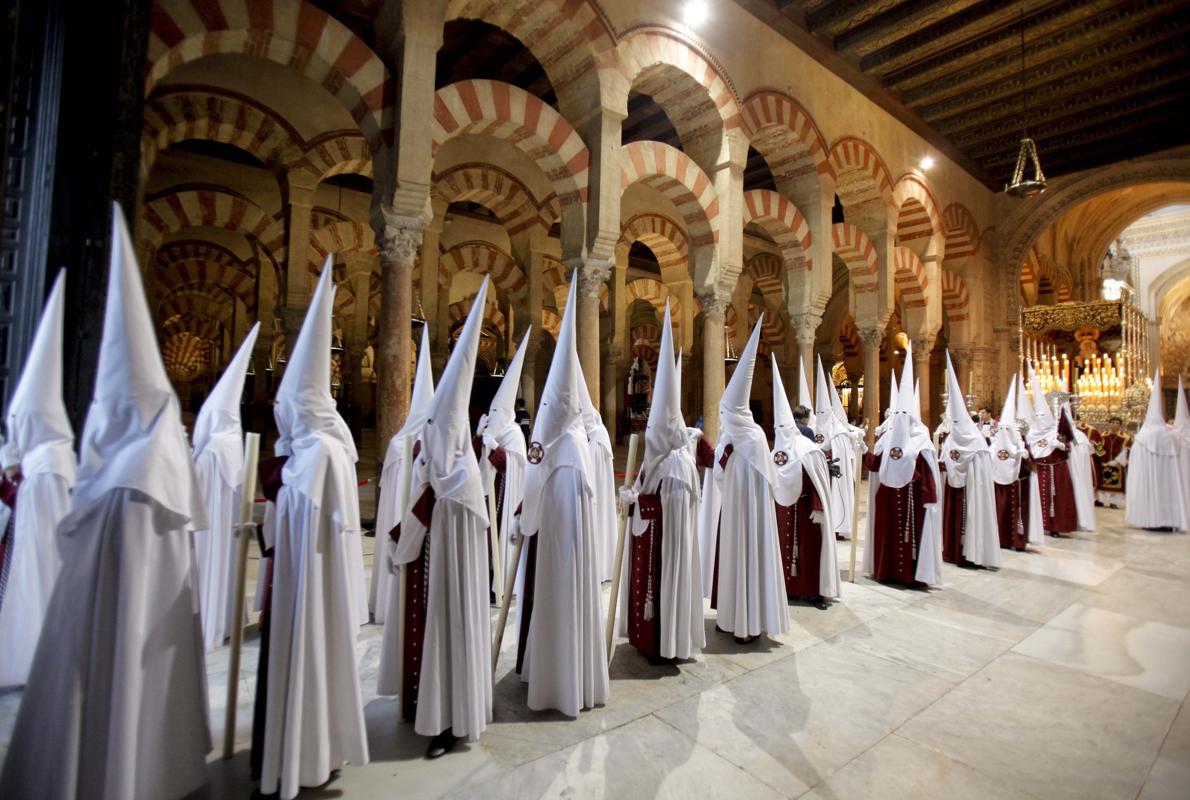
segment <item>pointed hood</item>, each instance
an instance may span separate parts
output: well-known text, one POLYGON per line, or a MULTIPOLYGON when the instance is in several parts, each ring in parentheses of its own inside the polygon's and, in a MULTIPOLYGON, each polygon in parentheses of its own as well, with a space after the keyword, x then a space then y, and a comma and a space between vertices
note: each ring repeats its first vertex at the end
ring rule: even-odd
POLYGON ((688 470, 674 469, 676 465, 668 463, 672 453, 689 453, 690 439, 680 408, 680 375, 674 357, 671 310, 667 299, 664 313, 657 371, 654 377, 653 395, 645 432, 645 449, 642 469, 644 476, 643 490, 650 494, 656 493, 661 480, 670 477, 695 481, 688 486, 689 491, 696 488, 697 474, 688 470))
POLYGON ((609 459, 614 456, 610 435, 606 428, 598 411, 594 405, 584 376, 580 388, 580 398, 582 402, 582 413, 583 425, 590 444, 604 449, 609 459))
POLYGON ((1022 424, 1031 426, 1034 417, 1031 400, 1025 386, 1025 381, 1024 376, 1018 373, 1015 377, 1016 401, 1016 419, 1018 426, 1022 424))
POLYGON ((1018 479, 1023 446, 1017 427, 1016 413, 1017 401, 1017 385, 1018 377, 1015 373, 1007 393, 1001 415, 989 447, 992 457, 992 473, 995 483, 1003 485, 1010 485, 1018 479))
POLYGON ((482 480, 472 444, 469 417, 469 405, 490 277, 485 276, 477 294, 474 298, 468 316, 435 391, 422 434, 423 447, 419 463, 426 464, 428 481, 439 501, 449 498, 483 520, 487 519, 482 480))
POLYGON ((74 452, 74 434, 63 400, 63 344, 65 271, 61 270, 48 297, 19 381, 9 403, 7 418, 8 446, 26 476, 41 473, 53 473, 65 479, 68 486, 73 484, 76 468, 74 452))
POLYGON ((902 488, 912 480, 916 467, 917 456, 921 448, 919 437, 914 437, 910 415, 907 411, 902 410, 893 413, 890 418, 891 424, 876 443, 875 451, 881 458, 878 474, 881 485, 893 488, 902 488))
POLYGON ((325 435, 340 445, 354 464, 358 458, 352 435, 339 414, 330 390, 334 287, 333 282, 333 258, 328 255, 301 329, 293 348, 275 398, 274 414, 280 436, 274 448, 279 455, 293 454, 296 450, 311 445, 319 434, 325 435))
POLYGON ((733 438, 758 427, 753 418, 750 408, 750 397, 752 382, 764 315, 762 311, 755 325, 745 347, 741 353, 735 369, 719 403, 720 417, 722 430, 733 438))
POLYGON ((249 332, 201 408, 195 423, 193 438, 195 460, 208 452, 214 455, 220 475, 225 483, 232 487, 238 487, 242 481, 243 457, 243 437, 240 408, 247 369, 260 328, 258 321, 249 332))
POLYGON ((945 443, 945 461, 957 461, 963 458, 968 458, 974 454, 986 452, 987 442, 968 412, 964 403, 959 383, 948 350, 946 358, 947 398, 947 413, 951 421, 951 428, 945 443))
POLYGON ((1058 441, 1058 423, 1052 412, 1041 391, 1031 366, 1029 370, 1029 380, 1032 386, 1031 396, 1032 404, 1032 418, 1027 436, 1027 440, 1031 455, 1035 458, 1044 458, 1053 452, 1058 441))
POLYGON ((814 415, 815 440, 823 451, 831 449, 831 441, 836 432, 836 427, 830 394, 830 390, 833 386, 826 378, 821 357, 817 357, 817 376, 814 415))
MULTIPOLYGON (((803 472, 803 459, 809 454, 821 452, 818 447, 800 432, 796 424, 791 406, 774 356, 772 356, 774 433, 773 459, 777 482, 774 493, 781 505, 792 505, 801 495, 803 472)), ((828 427, 834 422, 827 420, 828 427)))
POLYGON ((816 432, 818 419, 814 413, 815 409, 814 396, 809 387, 808 377, 806 373, 806 368, 803 361, 799 356, 798 361, 799 389, 798 404, 806 408, 812 412, 806 425, 816 432))
POLYGON ((891 430, 894 415, 901 412, 900 388, 899 389, 897 376, 895 370, 891 370, 889 377, 889 397, 884 417, 876 428, 874 433, 878 437, 891 430))
POLYGON ((1134 438, 1134 446, 1160 456, 1169 457, 1177 454, 1177 435, 1167 426, 1164 415, 1164 400, 1162 392, 1160 368, 1154 374, 1152 389, 1145 419, 1134 438))
POLYGON ((428 330, 428 325, 423 325, 415 376, 410 399, 409 409, 404 423, 393 439, 399 439, 405 436, 418 434, 428 415, 430 406, 435 393, 435 386, 433 377, 428 330))
POLYGON ((520 385, 527 346, 532 330, 531 325, 525 332, 518 348, 502 379, 499 387, 491 402, 489 409, 477 432, 490 448, 502 447, 516 449, 523 456, 525 447, 524 438, 516 421, 515 403, 520 390, 520 385))
POLYGON ((122 488, 142 492, 178 518, 173 527, 207 528, 206 514, 181 420, 179 402, 166 375, 138 267, 122 210, 113 202, 111 253, 104 322, 93 397, 79 445, 80 464, 72 498, 74 513, 84 514, 111 490, 122 488))
POLYGON ((1179 374, 1178 387, 1177 404, 1175 414, 1174 429, 1190 442, 1190 407, 1188 407, 1183 378, 1179 374))
POLYGON ((920 404, 916 402, 915 377, 913 368, 912 345, 910 344, 906 350, 899 387, 899 397, 903 410, 916 419, 920 419, 920 404))

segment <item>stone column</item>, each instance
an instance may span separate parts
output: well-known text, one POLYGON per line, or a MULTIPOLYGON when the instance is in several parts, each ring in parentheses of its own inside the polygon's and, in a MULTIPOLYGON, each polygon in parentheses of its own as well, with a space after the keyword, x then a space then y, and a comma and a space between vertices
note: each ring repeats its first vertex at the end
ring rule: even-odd
POLYGON ((725 312, 730 299, 729 293, 718 287, 712 287, 698 295, 703 307, 702 365, 703 391, 702 413, 704 434, 712 445, 717 441, 719 430, 719 402, 725 390, 725 312))
MULTIPOLYGON (((289 181, 286 190, 284 211, 286 220, 286 306, 303 311, 309 304, 311 288, 308 258, 310 247, 311 221, 316 185, 292 182, 297 173, 291 173, 286 177, 289 181)), ((292 331, 294 338, 300 327, 300 326, 292 331)))
MULTIPOLYGON (((961 346, 951 346, 950 351, 957 379, 964 394, 963 401, 964 407, 966 403, 966 395, 974 395, 974 389, 971 378, 975 367, 974 354, 974 348, 968 344, 961 346)), ((978 402, 979 397, 973 399, 978 402)))
POLYGON ((570 279, 579 281, 578 287, 577 346, 578 354, 592 402, 598 411, 601 402, 600 383, 600 311, 599 303, 600 290, 611 275, 612 263, 605 261, 588 260, 576 267, 570 279))
POLYGON ((381 277, 381 306, 378 324, 377 451, 382 458, 391 438, 404 422, 408 410, 410 379, 412 273, 425 224, 422 219, 402 216, 380 206, 379 219, 373 219, 380 255, 381 277))
POLYGON ((619 417, 619 396, 617 392, 617 366, 618 362, 614 345, 602 346, 602 365, 601 388, 603 393, 601 405, 603 420, 613 444, 617 439, 617 432, 619 417))
POLYGON ((863 347, 864 363, 864 387, 863 408, 868 427, 867 440, 868 448, 872 447, 875 441, 875 429, 880 423, 881 408, 880 385, 880 349, 884 336, 884 331, 880 328, 867 328, 856 331, 863 347))
POLYGON ((920 396, 922 421, 933 431, 934 424, 931 412, 933 395, 930 383, 930 360, 934 342, 934 337, 920 337, 911 340, 913 349, 913 366, 914 374, 920 384, 920 396))
MULTIPOLYGON (((815 385, 817 373, 814 356, 814 350, 817 328, 821 321, 820 315, 808 313, 803 313, 790 316, 797 343, 798 360, 807 377, 807 383, 811 392, 811 397, 816 397, 816 389, 815 385)), ((789 375, 790 382, 786 385, 797 386, 797 375, 789 375)))

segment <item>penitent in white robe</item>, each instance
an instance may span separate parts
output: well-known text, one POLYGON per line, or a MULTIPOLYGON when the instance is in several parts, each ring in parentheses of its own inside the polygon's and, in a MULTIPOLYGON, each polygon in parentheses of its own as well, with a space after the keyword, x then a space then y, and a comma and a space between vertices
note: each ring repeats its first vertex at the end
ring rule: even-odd
POLYGON ((580 467, 555 466, 540 493, 541 507, 535 518, 540 520, 540 530, 522 532, 538 537, 535 571, 534 602, 520 679, 528 682, 528 707, 534 710, 555 709, 573 718, 583 709, 605 704, 611 694, 604 634, 604 614, 598 573, 592 489, 583 477, 580 467))
MULTIPOLYGON (((398 613, 399 598, 394 577, 398 571, 392 562, 392 553, 395 545, 390 535, 393 528, 397 526, 405 509, 398 509, 402 488, 410 479, 409 466, 404 463, 404 439, 407 435, 411 442, 416 441, 421 429, 419 425, 415 430, 408 433, 400 433, 391 440, 382 470, 379 496, 377 500, 371 593, 371 601, 375 623, 384 625, 388 616, 398 613)), ((382 662, 386 653, 395 660, 396 654, 395 628, 391 636, 386 632, 382 647, 382 662)), ((378 690, 382 694, 396 694, 397 690, 383 691, 378 690)), ((395 675, 395 668, 388 674, 395 675)), ((385 674, 382 666, 381 677, 385 674)), ((380 677, 381 684, 386 679, 380 677)))
POLYGON ((0 780, 0 797, 54 800, 89 797, 129 800, 168 800, 192 793, 206 782, 205 755, 211 746, 207 717, 206 679, 195 590, 189 524, 136 489, 115 488, 95 504, 63 521, 58 532, 66 558, 45 618, 48 635, 41 637, 0 780))
POLYGON ((1075 427, 1075 438, 1070 451, 1069 466, 1074 492, 1078 526, 1082 531, 1092 531, 1096 530, 1095 497, 1092 455, 1093 447, 1085 435, 1075 427))
POLYGON ((614 570, 614 555, 618 537, 617 528, 616 491, 612 453, 606 431, 601 424, 594 430, 587 428, 590 439, 590 462, 592 469, 593 497, 590 502, 595 535, 597 574, 600 581, 610 580, 614 570))
POLYGON ((25 476, 19 488, 9 544, 11 551, 10 575, 0 610, 0 687, 22 685, 26 682, 52 593, 61 568, 62 556, 57 526, 70 510, 70 491, 66 479, 56 472, 44 471, 25 476))
MULTIPOLYGON (((421 559, 425 540, 429 536, 429 573, 426 577, 427 597, 417 696, 415 732, 424 736, 435 736, 447 730, 468 741, 476 742, 492 718, 493 692, 491 650, 491 620, 487 593, 488 577, 488 537, 486 517, 475 515, 463 504, 448 498, 435 500, 429 531, 411 511, 403 518, 401 538, 392 557, 395 565, 421 559)), ((399 622, 394 612, 386 626, 395 630, 399 622)), ((428 484, 413 487, 419 496, 428 484)), ((395 683, 395 666, 387 679, 395 683)), ((400 580, 393 580, 394 594, 400 580)))
POLYGON ((266 794, 279 791, 283 800, 295 797, 301 786, 321 786, 342 763, 367 764, 368 754, 356 649, 356 589, 352 582, 350 535, 351 519, 325 509, 338 508, 355 497, 349 476, 335 474, 343 463, 321 442, 290 458, 284 470, 284 484, 278 494, 272 529, 276 541, 266 541, 274 550, 268 683, 261 789, 266 794), (320 465, 323 471, 304 484, 322 489, 317 502, 296 488, 294 475, 316 473, 320 465))
POLYGON ((205 451, 195 459, 195 470, 199 484, 203 487, 208 520, 212 528, 194 532, 197 582, 202 622, 204 649, 208 652, 221 645, 231 628, 233 609, 231 582, 235 569, 236 549, 232 547, 235 526, 238 521, 241 489, 228 483, 222 476, 216 454, 205 451))
MULTIPOLYGON (((705 526, 701 529, 704 589, 709 597, 717 549, 718 557, 717 611, 719 628, 740 637, 758 636, 762 633, 779 634, 789 632, 789 623, 773 491, 769 479, 737 448, 724 467, 720 466, 725 446, 732 441, 724 432, 715 454, 714 479, 708 485, 710 497, 704 495, 703 507, 720 508, 716 519, 701 515, 705 526)), ((766 448, 762 457, 771 458, 766 448)))
POLYGON ((1170 428, 1154 430, 1153 434, 1143 437, 1138 433, 1129 456, 1129 470, 1126 483, 1125 520, 1130 525, 1143 528, 1157 528, 1170 527, 1180 530, 1190 530, 1190 520, 1186 520, 1187 504, 1183 495, 1188 491, 1187 478, 1183 475, 1180 461, 1178 433, 1170 428))

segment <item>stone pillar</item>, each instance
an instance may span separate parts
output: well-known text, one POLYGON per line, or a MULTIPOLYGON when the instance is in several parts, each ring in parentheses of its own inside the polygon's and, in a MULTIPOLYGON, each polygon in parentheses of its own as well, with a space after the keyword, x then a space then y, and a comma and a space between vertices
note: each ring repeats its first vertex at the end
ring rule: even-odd
POLYGON ((537 386, 536 378, 537 368, 537 361, 540 351, 540 339, 534 334, 528 342, 523 363, 520 384, 521 397, 525 400, 527 411, 531 414, 531 419, 535 419, 538 392, 542 388, 537 386))
POLYGON ((930 360, 935 338, 931 337, 912 338, 913 356, 913 368, 915 377, 919 382, 920 388, 921 413, 923 422, 932 430, 934 426, 932 415, 932 405, 933 391, 930 384, 930 360))
POLYGON ((725 390, 725 313, 730 297, 729 293, 718 287, 713 287, 698 294, 703 307, 702 365, 703 391, 702 409, 703 429, 709 443, 715 445, 719 431, 719 402, 725 390))
MULTIPOLYGON (((810 389, 812 398, 817 396, 815 384, 817 374, 814 356, 814 350, 817 328, 821 321, 821 316, 807 312, 790 317, 797 343, 798 360, 807 377, 807 383, 810 389)), ((789 375, 791 382, 786 385, 797 386, 797 375, 789 375)))
POLYGON ((606 261, 587 260, 573 271, 570 279, 579 281, 578 285, 577 347, 579 359, 593 404, 599 410, 601 398, 600 387, 600 309, 599 304, 600 290, 611 274, 612 264, 606 261))
MULTIPOLYGON (((971 378, 975 367, 974 354, 974 348, 968 345, 950 347, 950 352, 957 379, 964 394, 963 404, 966 405, 966 395, 974 394, 971 378)), ((973 398, 977 402, 979 398, 973 398)))
POLYGON ((425 222, 421 219, 401 216, 381 207, 379 218, 373 220, 380 253, 381 279, 381 306, 378 324, 377 450, 381 459, 391 438, 403 423, 408 411, 410 376, 412 273, 425 222))
POLYGON ((856 331, 863 347, 864 363, 864 379, 865 389, 863 401, 863 408, 868 430, 866 439, 869 449, 873 446, 875 439, 875 429, 880 423, 881 408, 880 385, 880 349, 884 336, 884 331, 880 328, 867 328, 856 331))
MULTIPOLYGON (((286 190, 284 213, 286 220, 286 307, 303 310, 309 305, 311 289, 308 259, 312 215, 316 186, 293 182, 296 173, 290 173, 287 177, 289 181, 286 190)), ((300 328, 300 327, 292 331, 293 337, 300 328)))
POLYGON ((601 404, 602 416, 612 442, 616 443, 617 439, 619 416, 619 397, 617 393, 617 361, 615 348, 612 344, 602 347, 602 365, 601 388, 603 394, 601 404))

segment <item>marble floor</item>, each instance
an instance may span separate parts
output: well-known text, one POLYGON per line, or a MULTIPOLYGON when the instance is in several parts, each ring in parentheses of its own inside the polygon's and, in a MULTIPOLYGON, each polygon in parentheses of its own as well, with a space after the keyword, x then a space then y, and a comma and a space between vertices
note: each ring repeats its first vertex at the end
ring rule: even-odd
MULTIPOLYGON (((362 627, 358 643, 372 763, 345 767, 329 785, 302 794, 307 798, 710 798, 977 798, 1058 798, 1190 798, 1190 536, 1127 530, 1120 511, 1100 510, 1098 532, 1052 540, 1026 553, 1006 552, 1000 571, 946 569, 946 586, 929 592, 894 589, 863 579, 843 585, 843 598, 826 611, 791 605, 789 635, 744 646, 716 632, 708 614, 706 652, 679 667, 652 668, 626 643, 616 648, 610 704, 571 719, 526 710, 524 689, 513 673, 513 636, 507 636, 496 678, 494 720, 480 741, 433 762, 423 759, 425 741, 396 721, 394 700, 374 694, 381 628, 362 627)), ((235 757, 225 761, 212 752, 205 798, 248 798, 247 758, 257 643, 250 637, 240 678, 235 757)), ((219 648, 208 657, 212 731, 218 742, 223 734, 228 649, 219 648)), ((0 694, 0 753, 5 750, 20 694, 0 694)), ((839 544, 839 560, 845 572, 850 546, 839 544)))

